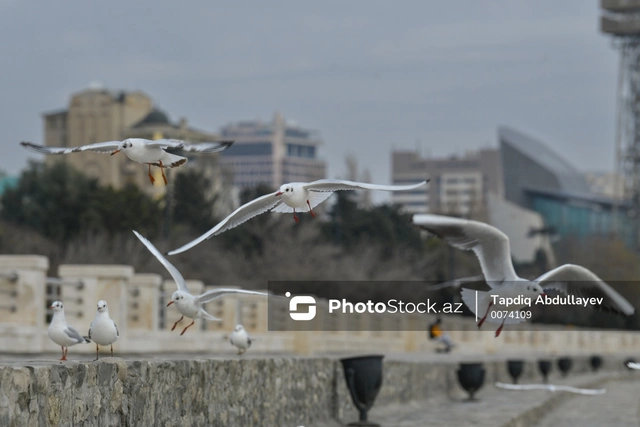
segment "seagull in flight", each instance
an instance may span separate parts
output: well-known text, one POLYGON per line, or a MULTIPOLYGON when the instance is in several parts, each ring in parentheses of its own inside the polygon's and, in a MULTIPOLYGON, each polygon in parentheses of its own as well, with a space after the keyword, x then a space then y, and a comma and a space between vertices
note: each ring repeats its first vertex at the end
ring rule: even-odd
POLYGON ((628 316, 632 315, 635 309, 626 299, 588 269, 577 265, 565 264, 550 271, 531 281, 520 277, 516 274, 512 263, 509 238, 497 228, 481 222, 432 214, 415 214, 413 218, 413 223, 443 239, 450 245, 459 249, 473 251, 478 259, 490 291, 476 291, 466 288, 461 291, 463 301, 476 316, 482 315, 477 325, 479 329, 485 321, 501 324, 494 335, 498 337, 504 325, 524 322, 526 318, 508 314, 519 311, 525 306, 493 304, 495 299, 524 297, 535 301, 539 295, 545 295, 545 290, 552 290, 565 294, 572 294, 576 296, 602 298, 602 304, 597 308, 628 316), (502 311, 498 315, 488 314, 502 311))
POLYGON ((565 391, 585 395, 598 395, 605 394, 607 390, 605 389, 588 389, 572 387, 571 386, 547 384, 524 384, 520 385, 512 384, 507 384, 499 382, 495 382, 496 387, 509 390, 516 390, 520 391, 533 390, 547 390, 552 392, 559 391, 565 391))
POLYGON ((413 190, 424 185, 429 181, 423 181, 413 185, 396 186, 392 185, 381 185, 333 179, 323 179, 308 183, 300 182, 289 183, 281 186, 278 191, 264 195, 241 206, 209 231, 192 241, 175 250, 168 252, 167 255, 173 255, 181 253, 197 245, 203 241, 238 226, 252 218, 269 211, 281 213, 293 213, 293 217, 296 223, 300 221, 295 210, 310 212, 311 216, 315 218, 314 208, 327 199, 336 191, 349 190, 404 191, 413 190))
POLYGON ((230 288, 219 288, 207 291, 200 295, 192 295, 188 290, 186 286, 185 280, 181 274, 160 252, 152 243, 134 230, 133 232, 136 236, 158 260, 167 270, 177 285, 178 290, 173 293, 171 300, 167 305, 167 307, 174 304, 182 316, 173 326, 171 332, 175 329, 180 321, 185 317, 193 319, 193 321, 182 331, 180 335, 184 334, 188 328, 192 326, 197 318, 202 318, 214 321, 221 321, 221 319, 215 317, 206 312, 202 305, 225 295, 230 294, 239 294, 260 295, 269 296, 269 293, 230 288))
POLYGON ((167 179, 164 173, 164 168, 172 168, 180 166, 187 162, 187 158, 164 151, 168 149, 180 149, 185 152, 196 153, 213 153, 223 151, 232 145, 234 141, 205 142, 196 144, 189 144, 182 140, 168 139, 150 140, 139 138, 129 138, 122 141, 114 141, 102 142, 76 147, 48 147, 25 141, 19 142, 25 149, 37 153, 51 155, 62 155, 86 151, 93 152, 115 154, 122 152, 130 159, 139 163, 148 165, 148 175, 152 184, 156 181, 151 172, 151 166, 160 167, 165 185, 167 184, 167 179))

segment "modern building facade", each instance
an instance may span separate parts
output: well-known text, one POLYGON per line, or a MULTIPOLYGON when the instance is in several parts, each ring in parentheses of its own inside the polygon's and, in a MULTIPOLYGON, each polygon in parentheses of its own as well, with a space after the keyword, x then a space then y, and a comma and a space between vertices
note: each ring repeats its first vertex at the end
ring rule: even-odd
POLYGON ((326 177, 326 163, 318 157, 318 149, 322 142, 317 132, 305 129, 287 122, 281 114, 276 113, 271 122, 264 122, 259 120, 230 123, 221 129, 221 137, 225 139, 234 139, 234 145, 222 153, 221 160, 224 167, 233 173, 233 184, 241 188, 251 188, 264 183, 274 189, 285 183, 299 181, 312 181, 326 177))
POLYGON ((559 238, 570 236, 579 237, 616 235, 630 244, 631 226, 632 222, 628 204, 615 198, 594 194, 590 189, 584 175, 543 143, 510 128, 500 127, 498 133, 504 177, 505 197, 508 201, 541 214, 546 226, 554 230, 559 238))
MULTIPOLYGON (((91 88, 72 95, 67 109, 43 114, 44 126, 44 141, 47 146, 73 147, 104 141, 122 140, 131 137, 150 139, 170 138, 187 140, 191 142, 214 141, 219 139, 217 134, 190 128, 184 118, 177 123, 171 122, 166 114, 155 107, 151 98, 141 91, 128 92, 124 91, 116 92, 100 88, 91 88)), ((153 195, 164 195, 165 187, 158 168, 153 169, 157 174, 156 185, 152 186, 149 181, 146 168, 130 160, 123 155, 109 156, 90 152, 63 156, 48 156, 46 162, 64 161, 91 177, 98 179, 101 184, 119 188, 129 183, 133 183, 153 195)), ((220 169, 218 165, 218 155, 202 156, 189 156, 189 162, 184 166, 175 170, 176 174, 188 167, 199 167, 210 175, 217 175, 211 182, 219 182, 220 169)))
POLYGON ((448 158, 422 158, 417 152, 403 151, 393 151, 392 156, 392 180, 395 185, 411 184, 431 179, 427 186, 412 191, 392 193, 392 203, 401 205, 407 213, 416 213, 433 212, 466 216, 482 210, 486 200, 488 191, 501 195, 503 191, 503 185, 500 159, 498 149, 483 149, 476 152, 470 152, 460 157, 453 156, 448 158))

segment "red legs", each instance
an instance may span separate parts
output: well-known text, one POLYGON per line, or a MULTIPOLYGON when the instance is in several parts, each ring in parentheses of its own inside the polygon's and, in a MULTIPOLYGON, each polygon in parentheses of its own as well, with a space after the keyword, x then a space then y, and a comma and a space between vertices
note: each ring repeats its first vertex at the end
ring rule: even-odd
POLYGON ((64 361, 68 360, 66 359, 66 355, 68 350, 68 347, 65 352, 65 347, 63 346, 61 346, 62 351, 62 355, 61 359, 58 360, 64 361))
POLYGON ((184 329, 181 333, 180 335, 183 335, 190 326, 194 325, 195 321, 195 319, 190 323, 192 324, 190 324, 186 327, 184 329))
POLYGON ((111 357, 113 357, 113 345, 111 344, 110 348, 111 346, 111 357))
POLYGON ((506 318, 505 318, 500 326, 496 331, 495 336, 496 337, 498 337, 500 334, 502 330, 506 320, 506 318))
POLYGON ((96 360, 95 358, 96 362, 99 358, 99 346, 96 342, 96 360))
POLYGON ((151 164, 148 164, 148 175, 151 183, 154 184, 155 180, 151 173, 151 164))
POLYGON ((168 183, 168 181, 165 175, 162 162, 160 160, 159 162, 159 166, 161 170, 162 175, 165 185, 169 184, 168 183))
POLYGON ((184 316, 182 316, 179 320, 175 322, 175 323, 171 329, 172 332, 176 327, 177 327, 178 323, 182 320, 184 316))
POLYGON ((307 203, 309 207, 309 211, 312 217, 315 217, 316 216, 314 212, 313 212, 311 207, 310 204, 309 200, 307 200, 307 203))
POLYGON ((296 223, 299 223, 299 219, 296 214, 295 207, 293 210, 294 219, 296 223))
POLYGON ((493 304, 493 302, 490 302, 488 306, 487 310, 485 314, 480 320, 477 325, 478 328, 480 328, 486 319, 493 304))

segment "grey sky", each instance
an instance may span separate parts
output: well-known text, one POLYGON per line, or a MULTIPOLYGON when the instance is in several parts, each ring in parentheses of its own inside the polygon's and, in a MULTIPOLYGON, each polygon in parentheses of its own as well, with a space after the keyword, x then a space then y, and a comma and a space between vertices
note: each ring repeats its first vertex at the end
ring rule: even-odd
POLYGON ((0 168, 15 175, 26 164, 27 152, 17 145, 20 140, 42 141, 41 112, 66 107, 69 95, 96 80, 113 89, 142 89, 175 119, 185 115, 194 126, 213 131, 230 121, 255 118, 270 119, 276 109, 303 126, 319 130, 326 142, 320 153, 328 160, 330 178, 344 173, 344 155, 354 153, 362 166, 371 169, 373 182, 390 182, 390 147, 414 149, 419 143, 426 154, 446 155, 495 144, 497 125, 508 125, 546 141, 581 170, 611 170, 614 156, 615 97, 618 57, 607 36, 600 34, 597 0, 408 1, 226 2, 197 1, 185 2, 35 2, 0 0, 0 55, 2 59, 0 121, 3 134, 0 168))

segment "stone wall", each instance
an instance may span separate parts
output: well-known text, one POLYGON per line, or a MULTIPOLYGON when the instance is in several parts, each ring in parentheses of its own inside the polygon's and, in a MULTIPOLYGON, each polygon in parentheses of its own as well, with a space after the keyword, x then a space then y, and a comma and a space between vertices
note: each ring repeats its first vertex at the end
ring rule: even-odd
MULTIPOLYGON (((97 362, 60 364, 36 364, 29 366, 0 366, 0 425, 5 426, 231 426, 310 426, 333 422, 348 422, 358 419, 346 387, 340 361, 329 358, 293 358, 124 361, 118 358, 106 358, 97 362)), ((434 363, 386 360, 384 364, 384 381, 375 405, 385 405, 426 399, 437 394, 451 394, 458 386, 456 375, 457 362, 434 363)), ((485 387, 490 387, 495 380, 510 382, 503 360, 485 362, 485 387)), ((528 361, 522 379, 540 382, 536 361, 528 361)), ((587 358, 576 358, 572 373, 589 370, 587 358)), ((604 368, 622 369, 622 360, 607 358, 604 368)), ((554 376, 558 375, 554 364, 554 376)))

